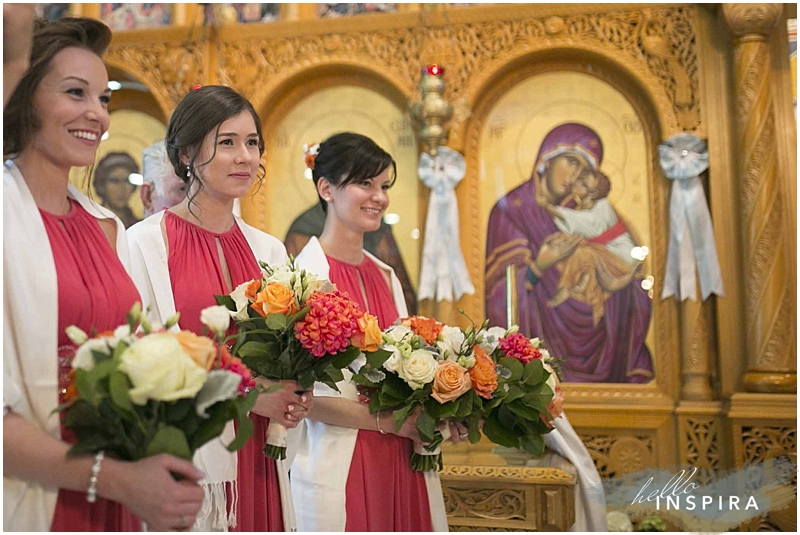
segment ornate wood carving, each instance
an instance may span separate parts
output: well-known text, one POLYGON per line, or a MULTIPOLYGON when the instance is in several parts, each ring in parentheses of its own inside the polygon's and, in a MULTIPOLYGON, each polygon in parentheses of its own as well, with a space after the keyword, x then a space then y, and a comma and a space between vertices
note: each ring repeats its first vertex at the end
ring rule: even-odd
POLYGON ((735 44, 735 68, 736 114, 739 143, 745 281, 748 371, 745 377, 745 387, 751 392, 791 392, 796 390, 796 365, 793 346, 795 306, 793 258, 787 254, 790 245, 783 232, 784 210, 791 207, 782 193, 777 172, 777 149, 774 104, 770 89, 770 52, 765 37, 777 23, 783 7, 779 4, 727 4, 722 7, 725 19, 738 39, 735 44))
POLYGON ((604 479, 612 479, 630 473, 636 472, 657 465, 654 450, 654 439, 652 435, 641 434, 635 435, 620 434, 616 435, 609 434, 581 435, 581 438, 590 454, 597 468, 599 475, 604 479))
POLYGON ((695 415, 681 418, 679 426, 681 449, 681 461, 698 470, 693 479, 700 485, 705 485, 717 480, 717 471, 723 468, 722 459, 722 428, 720 419, 715 416, 703 416, 695 415))

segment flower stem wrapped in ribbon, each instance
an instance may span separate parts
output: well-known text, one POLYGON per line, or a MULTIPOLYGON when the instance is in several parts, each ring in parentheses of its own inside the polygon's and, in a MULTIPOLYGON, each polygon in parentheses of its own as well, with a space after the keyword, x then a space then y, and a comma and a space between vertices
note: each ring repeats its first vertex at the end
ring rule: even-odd
MULTIPOLYGON (((257 374, 274 381, 288 380, 297 382, 303 390, 313 387, 314 382, 321 382, 336 390, 336 382, 343 380, 342 370, 364 351, 376 349, 381 337, 376 318, 362 312, 346 293, 339 292, 330 284, 301 269, 290 259, 286 265, 274 266, 261 262, 262 278, 244 283, 238 287, 229 295, 216 297, 219 304, 226 308, 238 326, 238 333, 228 338, 235 341, 232 352, 257 374)), ((287 429, 277 422, 271 419, 267 433, 266 455, 274 459, 286 459, 287 429)))
POLYGON ((170 319, 163 329, 153 330, 144 318, 138 302, 128 315, 128 323, 111 332, 90 337, 74 325, 67 329, 68 336, 78 347, 72 360, 73 382, 68 386, 63 404, 55 410, 63 413, 63 424, 75 433, 78 441, 69 451, 70 455, 103 451, 116 459, 132 461, 164 453, 191 460, 196 450, 222 433, 228 421, 235 419, 239 422, 238 435, 227 447, 230 452, 240 449, 252 435, 253 427, 247 415, 259 393, 247 369, 227 353, 227 349, 210 339, 187 331, 173 332, 166 331, 177 323, 178 315, 170 319))

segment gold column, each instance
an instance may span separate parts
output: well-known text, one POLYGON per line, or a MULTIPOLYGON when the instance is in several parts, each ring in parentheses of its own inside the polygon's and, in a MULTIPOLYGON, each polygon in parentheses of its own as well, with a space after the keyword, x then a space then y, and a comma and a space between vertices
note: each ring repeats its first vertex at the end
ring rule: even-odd
POLYGON ((740 191, 744 261, 747 370, 744 376, 744 387, 750 392, 796 392, 796 355, 792 339, 795 308, 793 260, 787 252, 789 245, 783 230, 784 211, 792 207, 782 193, 779 180, 774 104, 771 93, 770 52, 766 37, 771 33, 782 14, 783 4, 724 4, 722 10, 726 21, 736 38, 734 45, 735 63, 735 93, 740 182, 740 191))

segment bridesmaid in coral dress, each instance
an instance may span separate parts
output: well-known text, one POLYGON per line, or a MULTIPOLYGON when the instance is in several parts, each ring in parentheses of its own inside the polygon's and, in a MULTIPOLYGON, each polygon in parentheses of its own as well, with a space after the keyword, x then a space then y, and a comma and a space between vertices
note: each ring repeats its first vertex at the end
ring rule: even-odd
POLYGON ((66 452, 75 438, 52 413, 66 393, 74 348, 64 330, 74 324, 87 332, 111 330, 125 322, 126 313, 140 297, 127 271, 128 251, 124 228, 120 221, 69 184, 70 168, 92 165, 101 138, 109 126, 107 74, 101 57, 112 37, 108 27, 92 19, 67 19, 36 25, 30 67, 4 109, 4 153, 10 156, 4 167, 4 384, 3 451, 4 459, 4 529, 12 531, 139 531, 140 519, 157 531, 189 528, 202 505, 203 491, 196 481, 204 476, 189 462, 165 455, 134 462, 124 462, 96 455, 68 458, 66 452), (170 472, 185 477, 177 483, 170 472), (90 484, 90 475, 97 472, 97 480, 90 484))
MULTIPOLYGON (((248 194, 255 180, 262 180, 265 173, 259 162, 264 149, 260 120, 250 102, 230 88, 219 86, 206 86, 191 92, 181 101, 172 115, 166 135, 167 152, 176 173, 188 186, 188 195, 182 202, 166 211, 155 214, 129 229, 134 278, 146 304, 152 307, 155 321, 162 323, 177 311, 181 312, 179 327, 201 333, 200 310, 216 304, 214 295, 228 294, 238 286, 262 275, 257 260, 283 264, 288 258, 285 249, 279 240, 248 225, 233 213, 234 200, 248 194)), ((233 426, 229 426, 221 440, 213 441, 196 453, 195 464, 208 476, 203 482, 207 498, 196 525, 196 530, 276 531, 293 530, 294 518, 285 464, 268 458, 263 453, 269 419, 276 418, 287 428, 295 428, 312 404, 312 392, 303 392, 295 382, 285 381, 282 389, 260 396, 250 416, 255 428, 253 438, 234 455, 223 446, 233 438, 233 426)))
MULTIPOLYGON (((438 472, 412 472, 409 463, 414 441, 420 440, 415 428, 416 416, 409 418, 399 431, 395 430, 390 412, 371 415, 366 404, 360 402, 349 372, 345 370, 345 380, 337 384, 341 393, 319 384, 315 386, 315 404, 305 421, 301 445, 292 466, 292 487, 299 531, 448 531, 438 472)), ((395 161, 368 137, 350 133, 336 134, 322 143, 313 162, 313 177, 327 219, 320 239, 312 238, 298 257, 301 266, 334 283, 366 310, 376 316, 382 330, 408 314, 401 286, 393 270, 362 249, 364 233, 377 229, 389 202, 388 191, 395 179, 395 161)), ((460 441, 465 429, 454 426, 453 442, 460 441)))

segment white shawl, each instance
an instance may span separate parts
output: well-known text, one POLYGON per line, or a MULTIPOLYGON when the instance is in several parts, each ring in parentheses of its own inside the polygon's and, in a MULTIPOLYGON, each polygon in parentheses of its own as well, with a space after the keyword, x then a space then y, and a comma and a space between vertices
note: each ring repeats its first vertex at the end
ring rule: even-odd
MULTIPOLYGON (((131 250, 133 279, 144 299, 144 306, 151 306, 151 320, 155 323, 162 324, 176 312, 169 272, 166 246, 161 227, 164 216, 163 211, 153 215, 131 227, 127 233, 131 250)), ((237 454, 228 452, 223 443, 230 443, 234 437, 233 423, 229 423, 221 437, 210 442, 197 451, 194 458, 194 464, 207 475, 202 483, 207 495, 193 529, 197 531, 224 530, 237 524, 232 512, 230 517, 226 516, 227 503, 225 485, 229 485, 234 495, 237 470, 237 454)), ((272 264, 284 264, 288 258, 285 248, 279 240, 247 224, 236 215, 236 222, 243 233, 256 259, 272 264)), ((289 486, 288 470, 289 462, 277 461, 285 531, 294 531, 294 514, 289 486)))
MULTIPOLYGON (((58 365, 57 361, 58 321, 58 294, 56 268, 47 232, 35 201, 18 167, 9 159, 3 166, 3 248, 4 258, 3 383, 4 415, 9 410, 21 416, 55 438, 60 439, 59 418, 51 412, 58 406, 58 365)), ((18 480, 4 477, 3 497, 4 531, 46 531, 51 528, 58 488, 46 488, 34 482, 18 480)), ((129 271, 129 258, 124 226, 109 210, 104 209, 70 185, 67 196, 75 200, 96 219, 114 219, 117 225, 116 252, 125 267, 129 271)))
MULTIPOLYGON (((345 489, 357 437, 358 430, 325 424, 307 419, 295 430, 294 437, 299 437, 297 453, 291 466, 292 492, 297 507, 297 523, 299 531, 344 531, 346 522, 345 489)), ((433 531, 448 531, 448 527, 439 475, 437 471, 425 472, 433 531)), ((313 237, 296 259, 300 266, 324 279, 329 279, 330 267, 317 238, 313 237)), ((352 376, 348 370, 344 370, 345 381, 337 383, 340 393, 320 383, 315 384, 314 396, 339 396, 358 402, 358 395, 355 386, 350 380, 352 376)), ((391 275, 391 287, 397 309, 401 317, 408 315, 401 284, 392 269, 364 250, 365 255, 391 275)))

